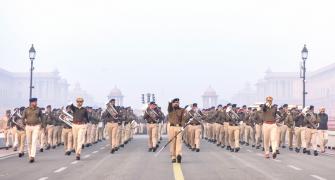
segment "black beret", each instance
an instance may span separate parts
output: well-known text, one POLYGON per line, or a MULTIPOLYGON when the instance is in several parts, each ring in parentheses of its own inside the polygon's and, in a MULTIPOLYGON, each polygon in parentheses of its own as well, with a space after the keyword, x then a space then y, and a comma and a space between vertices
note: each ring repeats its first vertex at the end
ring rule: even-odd
POLYGON ((112 99, 108 102, 115 102, 115 99, 112 99))
POLYGON ((47 105, 47 108, 51 108, 51 105, 47 105))
POLYGON ((241 107, 245 108, 248 106, 244 105, 241 107))
POLYGON ((235 108, 238 106, 235 104, 233 104, 232 107, 235 108))
POLYGON ((197 103, 193 103, 193 107, 197 107, 197 103))
POLYGON ((37 98, 31 98, 30 97, 29 102, 37 102, 37 98))
POLYGON ((283 108, 287 108, 288 106, 288 104, 284 104, 283 107, 283 108))
POLYGON ((150 105, 155 105, 155 102, 151 101, 153 102, 150 102, 150 105))

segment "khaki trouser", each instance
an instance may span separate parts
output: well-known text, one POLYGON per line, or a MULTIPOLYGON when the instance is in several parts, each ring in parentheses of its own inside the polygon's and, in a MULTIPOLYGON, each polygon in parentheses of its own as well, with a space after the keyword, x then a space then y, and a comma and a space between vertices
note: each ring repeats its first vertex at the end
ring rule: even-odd
POLYGON ((62 126, 58 126, 58 128, 57 139, 58 143, 64 143, 64 141, 62 139, 62 133, 63 127, 62 126))
POLYGON ((92 136, 91 132, 92 128, 92 124, 90 123, 88 123, 87 126, 85 140, 84 144, 90 144, 91 142, 91 134, 92 136))
POLYGON ((16 127, 12 127, 4 131, 5 138, 3 139, 5 139, 5 143, 6 147, 8 147, 12 144, 15 147, 17 143, 16 127))
POLYGON ((40 125, 31 126, 27 125, 26 124, 25 130, 26 128, 26 135, 28 147, 28 153, 29 157, 30 157, 34 158, 36 154, 36 147, 38 142, 38 138, 40 129, 40 125))
POLYGON ((191 125, 187 127, 190 128, 190 144, 192 148, 200 149, 200 142, 202 141, 200 141, 202 129, 201 125, 191 125))
POLYGON ((224 128, 224 145, 229 146, 229 132, 228 131, 229 127, 229 123, 228 122, 224 122, 224 126, 223 124, 224 128))
POLYGON ((263 126, 263 136, 264 144, 265 154, 269 154, 269 150, 270 144, 271 144, 273 152, 274 153, 276 152, 278 143, 277 142, 278 137, 277 136, 277 131, 278 129, 276 124, 270 124, 264 123, 263 126))
POLYGON ((97 124, 92 124, 91 129, 91 134, 90 132, 91 136, 90 139, 91 137, 90 142, 92 143, 96 142, 97 127, 97 124))
POLYGON ((85 135, 87 128, 86 124, 73 124, 72 128, 73 142, 73 147, 75 148, 76 154, 80 155, 81 154, 82 146, 84 143, 85 139, 85 135))
POLYGON ((255 145, 255 141, 254 128, 250 126, 246 125, 245 128, 245 134, 244 132, 245 136, 245 139, 246 143, 250 144, 255 145))
POLYGON ((282 125, 280 128, 281 134, 280 141, 280 145, 283 146, 286 144, 286 136, 288 129, 287 125, 282 125))
POLYGON ((117 146, 118 146, 122 144, 122 127, 123 129, 122 125, 119 125, 117 131, 118 129, 117 134, 117 146))
POLYGON ((244 136, 245 130, 246 125, 243 121, 241 125, 240 123, 240 140, 241 142, 245 142, 247 140, 245 139, 244 138, 245 134, 244 136))
POLYGON ((47 133, 47 141, 48 145, 52 146, 57 144, 52 144, 57 141, 53 139, 57 139, 54 137, 53 130, 54 132, 54 125, 47 125, 46 129, 47 133))
POLYGON ((157 124, 147 124, 147 129, 149 138, 148 139, 148 147, 151 148, 155 148, 157 144, 157 140, 158 126, 157 124))
POLYGON ((52 138, 53 136, 52 140, 53 140, 52 144, 55 146, 59 143, 58 140, 58 134, 59 130, 58 126, 54 126, 53 129, 52 134, 53 132, 52 138))
POLYGON ((317 150, 317 142, 316 144, 317 136, 317 129, 306 128, 306 147, 307 149, 311 149, 312 146, 313 150, 317 150))
POLYGON ((208 123, 205 122, 203 125, 204 125, 204 130, 203 135, 204 133, 204 138, 208 138, 208 123))
POLYGON ((181 129, 181 127, 170 126, 168 130, 169 130, 169 140, 170 140, 176 136, 176 138, 175 139, 171 141, 170 146, 170 151, 171 157, 172 159, 176 159, 177 155, 182 155, 182 133, 177 134, 181 129))
POLYGON ((220 130, 221 124, 217 123, 214 123, 213 126, 213 137, 214 135, 213 139, 216 140, 216 143, 219 144, 220 138, 219 139, 220 135, 220 130))
POLYGON ((208 126, 208 137, 210 140, 214 140, 214 124, 209 123, 208 126))
POLYGON ((230 126, 228 127, 229 139, 229 143, 231 148, 239 148, 240 146, 240 141, 239 143, 240 137, 239 139, 240 133, 240 127, 238 126, 230 126))
POLYGON ((114 123, 108 122, 106 126, 110 144, 112 146, 112 150, 113 149, 119 146, 117 136, 119 130, 117 129, 119 128, 118 123, 114 123))
POLYGON ((46 139, 45 128, 41 128, 39 134, 39 140, 40 148, 44 148, 45 146, 46 139))
POLYGON ((71 151, 73 148, 73 140, 72 129, 70 128, 63 128, 62 131, 62 138, 64 142, 64 148, 66 152, 69 151, 71 151))
POLYGON ((328 142, 328 135, 327 130, 318 130, 319 143, 321 151, 322 152, 326 151, 325 150, 325 147, 328 142))
POLYGON ((302 145, 302 139, 301 135, 302 129, 304 127, 296 127, 294 128, 295 136, 295 144, 296 148, 299 148, 300 149, 302 145))
POLYGON ((261 145, 260 142, 262 138, 262 127, 263 125, 256 124, 255 129, 256 133, 255 131, 255 136, 256 146, 260 146, 261 145))
POLYGON ((219 132, 219 139, 217 143, 218 144, 225 145, 226 141, 225 143, 225 129, 224 125, 221 125, 220 123, 219 132))
POLYGON ((158 135, 157 133, 158 137, 158 141, 160 141, 162 135, 163 125, 164 124, 160 123, 158 125, 158 135))
POLYGON ((25 131, 21 131, 17 130, 16 134, 17 132, 18 143, 19 153, 23 153, 24 151, 25 141, 26 135, 25 131))

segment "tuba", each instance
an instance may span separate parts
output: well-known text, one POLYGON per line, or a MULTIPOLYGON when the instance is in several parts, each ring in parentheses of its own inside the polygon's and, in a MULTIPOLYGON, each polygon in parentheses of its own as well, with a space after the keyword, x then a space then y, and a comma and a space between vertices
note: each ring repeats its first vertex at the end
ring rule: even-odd
POLYGON ((118 119, 119 117, 118 118, 119 113, 118 112, 114 107, 114 106, 109 103, 107 103, 107 107, 106 111, 112 116, 113 116, 114 119, 118 119))
POLYGON ((229 106, 226 110, 227 115, 236 122, 236 121, 240 121, 240 118, 236 112, 234 111, 233 110, 231 106, 229 106))
POLYGON ((63 122, 71 127, 72 127, 73 116, 64 110, 61 110, 59 117, 60 120, 63 121, 63 122))
POLYGON ((10 118, 13 123, 22 129, 26 129, 25 128, 24 124, 16 122, 14 118, 16 114, 16 116, 18 116, 21 120, 22 118, 22 117, 19 110, 17 110, 17 112, 16 110, 10 118))

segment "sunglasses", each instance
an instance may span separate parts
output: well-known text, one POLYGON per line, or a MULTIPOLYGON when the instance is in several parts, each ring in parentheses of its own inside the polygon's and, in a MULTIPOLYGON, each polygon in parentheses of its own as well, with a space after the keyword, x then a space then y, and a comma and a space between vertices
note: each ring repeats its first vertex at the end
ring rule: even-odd
POLYGON ((77 103, 83 103, 83 101, 77 101, 77 103))

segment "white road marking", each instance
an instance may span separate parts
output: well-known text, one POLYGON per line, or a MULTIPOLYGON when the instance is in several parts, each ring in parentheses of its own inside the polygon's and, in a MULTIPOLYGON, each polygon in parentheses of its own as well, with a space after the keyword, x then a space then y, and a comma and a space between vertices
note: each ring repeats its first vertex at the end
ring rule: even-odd
POLYGON ((66 167, 62 167, 59 169, 54 171, 54 173, 59 173, 65 170, 66 169, 68 168, 66 167))
POLYGON ((94 154, 98 153, 98 151, 93 151, 95 152, 91 152, 94 154))
POLYGON ((316 175, 309 175, 312 177, 319 180, 328 180, 326 179, 316 175))
POLYGON ((302 169, 292 165, 289 165, 287 166, 295 170, 299 171, 303 170, 302 169))
POLYGON ((74 161, 70 164, 74 164, 73 165, 78 163, 80 161, 74 161))
POLYGON ((103 150, 104 148, 105 150, 105 147, 101 147, 103 148, 99 148, 103 150))
POLYGON ((247 150, 247 152, 253 152, 251 150, 247 150))
POLYGON ((47 180, 49 178, 47 177, 43 177, 41 178, 37 179, 39 180, 47 180))
POLYGON ((85 155, 84 158, 85 159, 90 157, 90 155, 85 155))

